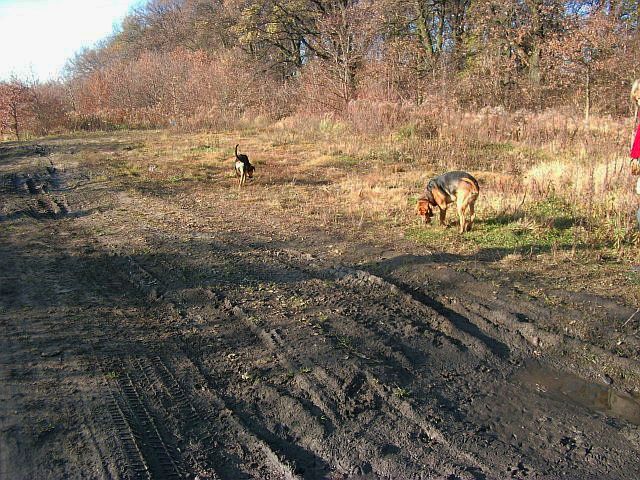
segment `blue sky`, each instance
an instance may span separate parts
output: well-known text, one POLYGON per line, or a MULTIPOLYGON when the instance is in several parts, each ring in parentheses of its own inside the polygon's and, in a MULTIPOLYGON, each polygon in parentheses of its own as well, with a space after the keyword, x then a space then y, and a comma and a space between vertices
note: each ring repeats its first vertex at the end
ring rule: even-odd
POLYGON ((67 59, 84 46, 91 46, 97 41, 109 35, 133 6, 143 3, 142 0, 0 0, 0 80, 6 80, 12 73, 24 79, 31 75, 31 71, 42 81, 57 78, 67 59))

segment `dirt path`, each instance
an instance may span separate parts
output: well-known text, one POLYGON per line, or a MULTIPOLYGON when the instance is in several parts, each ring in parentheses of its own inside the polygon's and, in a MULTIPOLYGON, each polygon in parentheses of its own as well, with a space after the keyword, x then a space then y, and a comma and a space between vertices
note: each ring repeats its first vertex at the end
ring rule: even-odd
POLYGON ((633 308, 603 298, 549 291, 532 298, 535 283, 514 282, 489 266, 422 252, 408 241, 359 241, 357 232, 317 227, 303 217, 274 216, 263 202, 244 202, 229 181, 205 192, 199 189, 149 192, 124 185, 89 166, 75 165, 62 170, 47 169, 38 149, 9 147, 0 152, 2 173, 0 237, 0 478, 198 478, 202 479, 439 478, 638 478, 640 474, 640 408, 637 397, 640 380, 636 338, 609 327, 632 318, 625 327, 637 325, 633 308), (572 321, 601 323, 600 335, 566 332, 572 321))

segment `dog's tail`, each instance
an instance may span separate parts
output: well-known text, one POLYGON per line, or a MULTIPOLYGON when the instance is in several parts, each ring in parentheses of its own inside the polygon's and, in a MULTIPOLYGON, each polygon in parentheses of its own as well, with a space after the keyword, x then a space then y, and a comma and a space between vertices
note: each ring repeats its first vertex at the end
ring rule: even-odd
POLYGON ((468 177, 460 179, 471 186, 470 193, 474 195, 474 196, 478 196, 479 194, 479 185, 476 179, 472 177, 468 177))
POLYGON ((239 144, 238 143, 235 147, 235 155, 237 159, 239 159, 238 152, 238 148, 239 144))

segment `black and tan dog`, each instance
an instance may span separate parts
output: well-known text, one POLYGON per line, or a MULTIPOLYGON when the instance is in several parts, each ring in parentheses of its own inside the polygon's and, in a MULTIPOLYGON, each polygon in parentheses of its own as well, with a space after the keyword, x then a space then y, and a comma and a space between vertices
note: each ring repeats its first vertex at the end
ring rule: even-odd
POLYGON ((238 148, 239 144, 237 144, 235 148, 235 152, 236 160, 234 165, 235 173, 238 178, 239 186, 243 186, 246 182, 246 178, 252 178, 255 168, 249 161, 248 155, 243 154, 238 154, 238 148))
POLYGON ((471 174, 461 171, 452 171, 433 178, 427 184, 422 197, 418 200, 417 207, 418 214, 424 217, 424 222, 428 224, 434 215, 433 211, 437 206, 440 210, 440 224, 445 225, 447 205, 456 201, 457 211, 460 221, 460 233, 471 230, 475 216, 474 206, 479 194, 479 186, 477 181, 471 174), (470 215, 470 219, 465 218, 468 211, 470 215))

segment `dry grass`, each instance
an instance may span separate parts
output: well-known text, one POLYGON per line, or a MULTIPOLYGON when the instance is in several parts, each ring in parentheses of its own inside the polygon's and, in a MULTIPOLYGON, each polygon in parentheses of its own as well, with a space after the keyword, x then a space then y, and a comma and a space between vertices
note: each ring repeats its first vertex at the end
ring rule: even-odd
MULTIPOLYGON (((619 132, 631 132, 631 122, 597 118, 588 126, 558 113, 528 114, 489 111, 473 115, 444 109, 437 124, 432 113, 415 111, 409 123, 385 125, 378 123, 372 131, 329 116, 289 118, 267 127, 215 133, 184 133, 168 130, 95 133, 83 140, 125 146, 83 154, 83 159, 68 154, 65 162, 95 163, 109 175, 116 175, 125 186, 152 194, 192 194, 220 196, 232 202, 260 202, 269 210, 292 222, 332 225, 357 233, 359 238, 410 238, 422 244, 473 259, 498 261, 501 269, 550 269, 546 274, 555 276, 558 262, 570 261, 572 272, 581 263, 602 269, 602 277, 610 276, 613 268, 621 286, 638 280, 622 273, 629 264, 640 264, 640 240, 633 216, 638 204, 626 158, 629 137, 619 132), (414 212, 415 202, 429 177, 454 167, 472 172, 481 183, 481 196, 477 206, 478 217, 475 230, 460 237, 453 229, 422 225, 414 212), (240 193, 235 186, 230 162, 236 142, 257 166, 256 180, 240 193)), ((592 274, 584 279, 590 287, 596 283, 592 274)))
POLYGON ((395 225, 412 224, 412 204, 428 178, 439 171, 463 169, 474 173, 480 181, 483 193, 478 216, 488 224, 497 223, 512 230, 522 230, 522 225, 537 225, 534 234, 550 233, 561 224, 564 245, 568 242, 568 230, 571 234, 571 249, 611 249, 617 258, 637 262, 639 241, 634 215, 638 203, 626 157, 632 121, 595 118, 588 124, 561 112, 529 113, 507 113, 497 109, 471 115, 446 108, 438 113, 437 122, 433 112, 398 107, 401 111, 393 113, 387 104, 366 111, 367 104, 358 104, 349 109, 368 119, 377 118, 368 133, 361 122, 352 126, 329 116, 314 118, 291 118, 277 124, 259 136, 287 137, 287 145, 307 146, 308 152, 291 167, 303 174, 325 175, 330 178, 328 205, 359 221, 390 222, 395 225), (408 118, 413 119, 399 126, 396 122, 408 118), (534 219, 530 212, 534 210, 539 212, 534 219))
MULTIPOLYGON (((471 115, 445 107, 439 112, 397 106, 402 111, 390 112, 394 104, 386 104, 367 112, 367 103, 350 107, 350 115, 379 118, 368 133, 364 126, 328 115, 313 117, 291 117, 265 128, 254 127, 237 132, 210 134, 184 134, 168 131, 157 132, 153 145, 136 150, 141 155, 138 170, 159 181, 205 180, 215 183, 224 182, 232 147, 237 141, 258 165, 261 188, 270 190, 269 197, 277 209, 288 210, 302 203, 304 215, 318 215, 323 223, 345 221, 360 227, 366 223, 415 226, 414 203, 429 177, 446 170, 464 169, 476 175, 482 186, 482 196, 478 206, 479 228, 495 225, 506 231, 528 231, 523 225, 536 225, 531 234, 547 233, 574 252, 576 248, 592 250, 609 249, 621 260, 636 261, 639 241, 634 216, 638 201, 633 192, 633 181, 627 162, 628 135, 619 133, 632 131, 631 121, 596 118, 586 125, 572 117, 555 111, 538 114, 509 113, 494 109, 471 115)), ((500 247, 498 239, 490 245, 500 247)), ((478 238, 479 245, 488 243, 478 238)))

